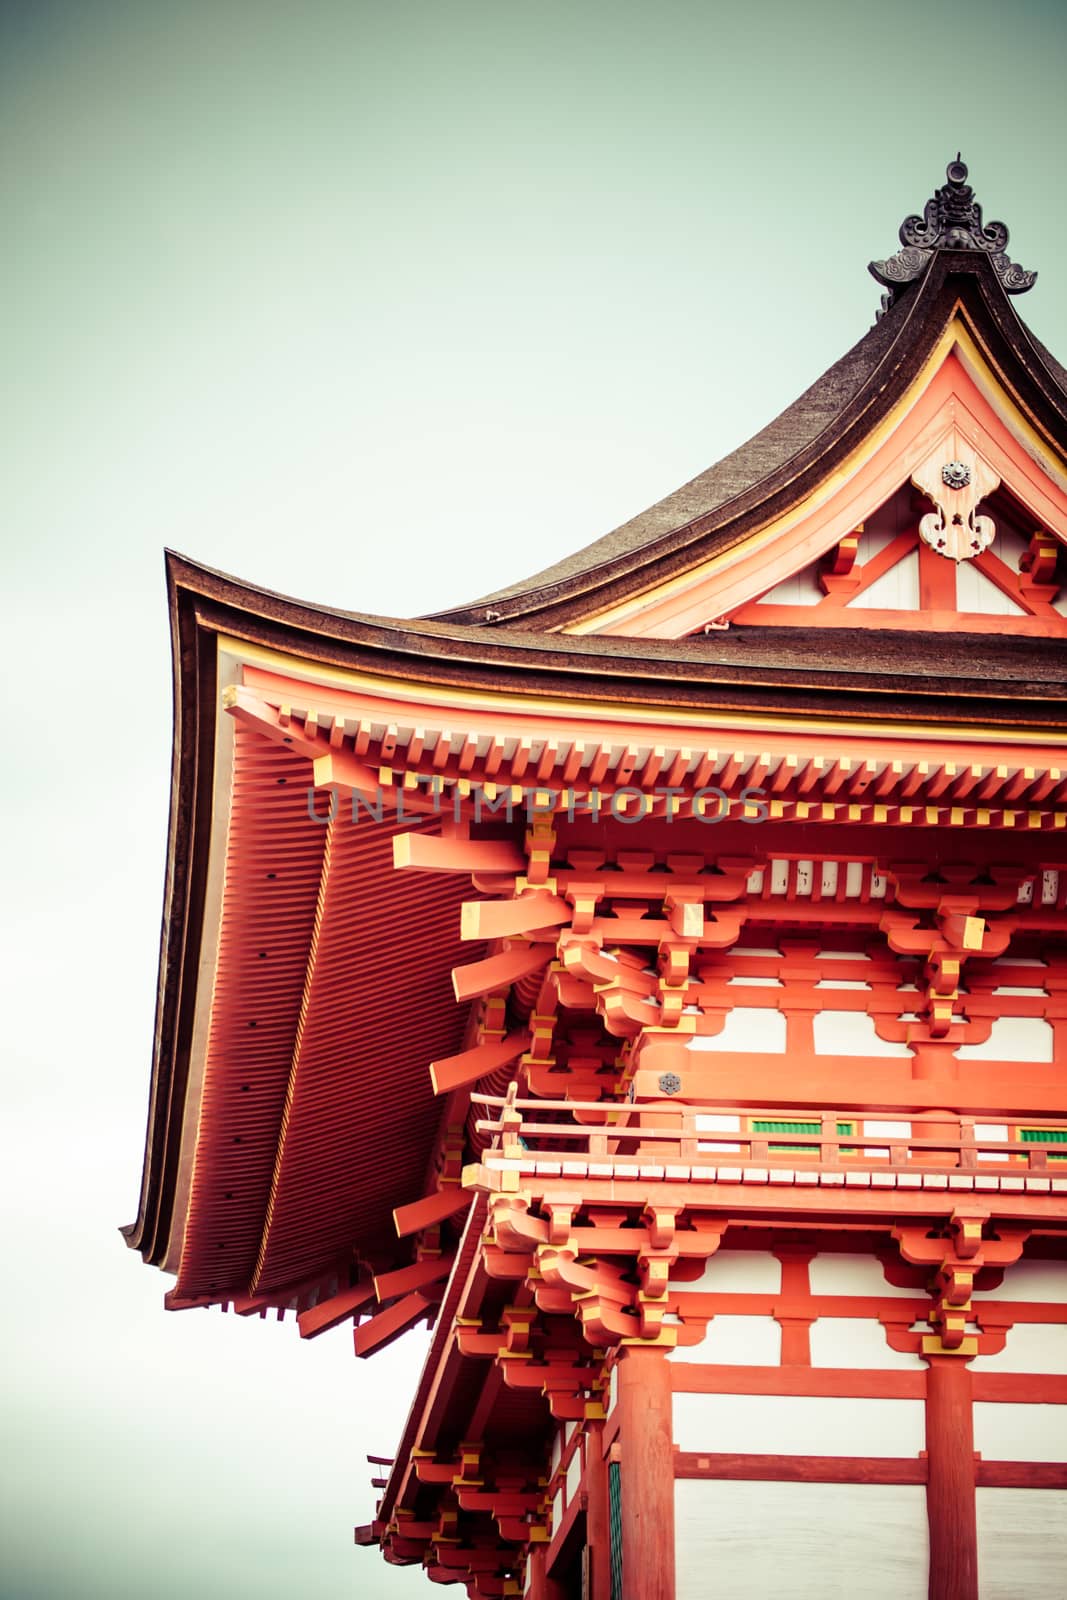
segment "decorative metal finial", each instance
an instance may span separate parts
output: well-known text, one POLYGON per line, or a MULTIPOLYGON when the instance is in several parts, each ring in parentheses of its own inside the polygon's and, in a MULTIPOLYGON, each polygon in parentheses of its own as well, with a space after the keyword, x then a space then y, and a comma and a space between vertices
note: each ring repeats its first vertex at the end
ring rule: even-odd
POLYGON ((968 169, 958 154, 946 169, 947 181, 925 205, 923 216, 911 215, 900 225, 899 236, 903 249, 885 260, 870 262, 869 270, 875 279, 890 290, 889 304, 900 287, 922 276, 937 249, 977 250, 989 256, 1000 283, 1008 294, 1022 293, 1033 286, 1038 273, 1024 270, 1011 261, 1006 253, 1009 236, 1007 227, 997 220, 983 225, 981 207, 974 201, 974 191, 967 183, 968 169))

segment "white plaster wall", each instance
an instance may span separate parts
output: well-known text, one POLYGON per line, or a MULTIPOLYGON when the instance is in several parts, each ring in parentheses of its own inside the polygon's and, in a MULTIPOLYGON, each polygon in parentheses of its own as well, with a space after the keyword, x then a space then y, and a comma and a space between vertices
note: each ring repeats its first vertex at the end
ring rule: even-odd
POLYGON ((784 1014, 775 1009, 759 1007, 739 1007, 728 1012, 722 1030, 715 1036, 700 1035, 693 1038, 688 1045, 689 1050, 696 1052, 729 1052, 775 1054, 784 1053, 786 1046, 786 1020, 784 1014))
POLYGON ((924 1406, 922 1401, 799 1396, 711 1394, 678 1394, 674 1398, 674 1441, 682 1451, 759 1454, 916 1457, 925 1446, 924 1406))
POLYGON ((862 1318, 819 1318, 810 1329, 811 1363, 813 1367, 922 1370, 926 1365, 918 1355, 893 1349, 888 1343, 882 1326, 877 1320, 862 1318))
MULTIPOLYGON (((701 1113, 695 1117, 695 1126, 698 1134, 723 1133, 739 1133, 742 1122, 739 1117, 725 1114, 701 1113)), ((716 1139, 714 1140, 699 1140, 698 1150, 704 1152, 729 1153, 741 1151, 740 1142, 716 1139)))
MULTIPOLYGON (((987 1461, 1067 1462, 1067 1408, 1054 1405, 976 1402, 973 1407, 975 1448, 987 1461)), ((1067 1573, 1063 1593, 1067 1596, 1067 1573)))
POLYGON ((779 583, 765 593, 757 603, 781 605, 816 605, 826 597, 819 581, 819 562, 814 562, 779 583))
POLYGON ((873 1019, 867 1012, 826 1010, 815 1014, 813 1021, 813 1033, 816 1054, 873 1057, 908 1057, 912 1054, 906 1044, 881 1039, 876 1033, 873 1019))
POLYGON ((964 612, 1008 616, 1024 614, 1021 607, 1004 593, 971 562, 965 560, 956 563, 957 609, 964 612))
POLYGON ((1067 1592, 1067 1491, 1023 1489, 977 1488, 976 1495, 980 1600, 1062 1600, 1067 1592))
POLYGON ((995 1060, 1046 1063, 1053 1061, 1053 1029, 1043 1017, 998 1017, 993 1021, 989 1037, 984 1043, 962 1046, 955 1052, 959 1060, 995 1060))
POLYGON ((1067 1304, 1067 1262, 1024 1260, 1006 1269, 1002 1284, 975 1297, 979 1300, 1007 1300, 1051 1304, 1067 1304))
MULTIPOLYGON (((975 1370, 1039 1374, 1067 1375, 1067 1325, 1032 1324, 1018 1323, 1008 1332, 1004 1349, 997 1354, 976 1358, 972 1365, 975 1370)), ((1067 1408, 1064 1408, 1064 1457, 1067 1458, 1067 1408)))
POLYGON ((919 1487, 678 1480, 676 1484, 676 1600, 771 1600, 927 1600, 928 1541, 923 1488, 919 1487))
POLYGON ((923 1299, 922 1291, 897 1287, 888 1283, 879 1260, 869 1254, 855 1253, 827 1253, 816 1254, 809 1266, 809 1284, 813 1294, 916 1298, 923 1299))
POLYGON ((581 1480, 583 1467, 582 1458, 582 1451, 580 1446, 574 1453, 566 1471, 566 1499, 568 1506, 578 1492, 581 1480))
POLYGON ((676 1283, 678 1291, 778 1294, 781 1289, 781 1266, 777 1258, 769 1252, 721 1249, 708 1259, 702 1277, 690 1283, 676 1283))
MULTIPOLYGON (((1009 1137, 1008 1124, 975 1123, 975 1136, 977 1141, 989 1140, 996 1141, 1007 1141, 1009 1137)), ((1007 1162, 1011 1159, 1008 1151, 982 1151, 980 1158, 983 1163, 994 1162, 1007 1162)))
POLYGON ((781 1357, 781 1327, 772 1317, 718 1314, 709 1322, 704 1340, 697 1345, 677 1347, 671 1354, 674 1361, 699 1363, 779 1366, 781 1357))
POLYGON ((863 592, 846 602, 847 606, 854 609, 884 609, 913 611, 919 609, 919 561, 917 551, 912 551, 875 581, 863 592))

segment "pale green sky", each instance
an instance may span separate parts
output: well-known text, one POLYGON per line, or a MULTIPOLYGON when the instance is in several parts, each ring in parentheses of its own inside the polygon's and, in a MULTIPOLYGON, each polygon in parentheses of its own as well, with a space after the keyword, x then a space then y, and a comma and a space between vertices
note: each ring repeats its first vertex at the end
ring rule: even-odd
POLYGON ((9 1441, 3 1457, 4 1600, 243 1600, 387 1600, 433 1590, 350 1545, 351 1527, 373 1514, 364 1455, 394 1448, 414 1354, 403 1349, 358 1366, 345 1330, 306 1346, 291 1327, 161 1309, 166 1280, 125 1252, 115 1229, 135 1212, 149 1067, 168 787, 169 645, 160 553, 166 544, 260 584, 345 607, 409 615, 488 592, 594 538, 703 468, 772 417, 867 329, 880 298, 865 263, 892 250, 901 217, 921 206, 960 147, 987 215, 1008 222, 1013 257, 1042 275, 1019 309, 1040 337, 1067 360, 1067 230, 1063 205, 1065 11, 1059 4, 681 3, 194 3, 8 2, 0 7, 0 181, 3 190, 5 723, 8 1024, 4 1362, 9 1441))

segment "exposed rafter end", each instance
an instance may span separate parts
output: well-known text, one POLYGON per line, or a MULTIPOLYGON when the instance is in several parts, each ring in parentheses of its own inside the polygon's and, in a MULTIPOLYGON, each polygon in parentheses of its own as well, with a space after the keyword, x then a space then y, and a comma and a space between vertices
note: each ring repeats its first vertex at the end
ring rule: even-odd
POLYGON ((354 1329, 354 1350, 357 1357, 366 1357, 391 1343, 429 1312, 435 1310, 441 1294, 429 1288, 425 1293, 415 1292, 394 1303, 354 1329))
POLYGON ((446 1220, 469 1206, 472 1197, 470 1193, 456 1185, 449 1185, 416 1201, 394 1209, 393 1214, 395 1228, 399 1237, 406 1237, 446 1220))
POLYGON ((374 1279, 374 1291, 381 1305, 396 1296, 418 1290, 448 1277, 455 1257, 449 1254, 427 1257, 408 1266, 377 1275, 374 1279))
POLYGON ((335 1327, 355 1314, 374 1298, 374 1285, 365 1281, 358 1285, 342 1292, 314 1307, 297 1315, 297 1320, 300 1336, 306 1339, 313 1338, 335 1327))
POLYGON ((554 955, 554 946, 545 943, 539 944, 519 945, 475 962, 453 968, 452 973, 453 988, 457 1001, 462 1002, 481 997, 506 988, 511 984, 542 969, 554 955))
POLYGON ((522 872, 526 867, 526 858, 520 849, 509 841, 473 840, 414 832, 395 836, 393 842, 394 868, 467 873, 490 872, 522 872))
POLYGON ((510 1034, 502 1040, 494 1040, 477 1045, 456 1055, 432 1062, 429 1069, 434 1092, 439 1095, 470 1085, 501 1067, 509 1065, 530 1046, 530 1035, 528 1030, 523 1029, 510 1034))

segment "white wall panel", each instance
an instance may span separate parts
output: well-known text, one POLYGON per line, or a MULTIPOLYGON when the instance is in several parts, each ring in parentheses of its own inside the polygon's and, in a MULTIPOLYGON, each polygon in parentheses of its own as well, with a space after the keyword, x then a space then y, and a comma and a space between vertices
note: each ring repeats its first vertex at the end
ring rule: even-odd
POLYGON ((676 1482, 677 1600, 858 1600, 927 1600, 928 1542, 924 1492, 921 1487, 680 1480, 676 1482))
POLYGON ((925 1446, 924 1406, 922 1401, 801 1396, 710 1394, 678 1394, 674 1398, 674 1441, 682 1451, 766 1454, 916 1457, 925 1446))
MULTIPOLYGON (((987 1461, 1064 1462, 1067 1458, 1067 1412, 1063 1406, 1052 1405, 975 1402, 974 1407, 974 1447, 987 1461)), ((1067 1594, 1066 1577, 1063 1593, 1067 1594)))
POLYGON ((786 1020, 784 1014, 775 1009, 759 1007, 749 1008, 738 1007, 728 1012, 721 1032, 715 1036, 698 1035, 689 1042, 688 1049, 695 1052, 729 1052, 775 1054, 784 1053, 786 1046, 786 1020))
POLYGON ((882 1326, 877 1320, 862 1318, 819 1318, 810 1329, 811 1366, 864 1369, 899 1369, 922 1370, 926 1365, 918 1355, 893 1349, 888 1343, 882 1326))
POLYGON ((693 1346, 679 1346, 672 1353, 672 1359, 681 1362, 778 1366, 781 1358, 781 1327, 773 1317, 719 1314, 710 1321, 703 1341, 693 1346))
MULTIPOLYGON (((1067 1325, 1058 1325, 1017 1323, 1008 1333, 1005 1347, 999 1354, 976 1358, 972 1365, 975 1370, 1067 1375, 1067 1325)), ((1067 1458, 1067 1408, 1065 1408, 1063 1424, 1064 1430, 1064 1457, 1067 1458)))
POLYGON ((989 1038, 984 1043, 960 1046, 956 1052, 958 1060, 995 1060, 1048 1063, 1053 1061, 1053 1032, 1050 1023, 1040 1017, 998 1017, 993 1021, 989 1038))
POLYGON ((889 1283, 877 1258, 869 1254, 825 1252, 815 1256, 809 1266, 809 1283, 813 1294, 919 1298, 924 1298, 921 1290, 898 1288, 889 1283))
POLYGON ((1067 1305, 1067 1262, 1032 1260, 1024 1260, 1006 1269, 1001 1286, 975 1296, 978 1300, 993 1299, 1067 1305))
POLYGON ((765 593, 757 603, 781 605, 816 605, 826 597, 819 581, 820 562, 814 562, 779 583, 765 593))
POLYGON ((980 1600, 1062 1600, 1067 1591, 1067 1491, 1019 1489, 979 1488, 976 1493, 980 1600))
POLYGON ((722 1249, 708 1259, 702 1277, 690 1283, 678 1282, 676 1286, 681 1291, 778 1294, 781 1289, 781 1266, 777 1258, 769 1252, 722 1249))
POLYGON ((1024 615, 1022 608, 1005 594, 970 561, 957 562, 956 571, 957 593, 957 611, 1003 616, 1024 615))
POLYGON ((815 1014, 813 1021, 813 1033, 816 1054, 827 1055, 893 1057, 909 1057, 911 1052, 906 1044, 881 1039, 876 1032, 873 1018, 867 1012, 826 1010, 815 1014))
POLYGON ((920 601, 918 552, 913 551, 871 584, 867 589, 847 602, 846 606, 856 609, 918 610, 920 601))
POLYGON ((566 1471, 566 1498, 568 1506, 578 1491, 580 1486, 583 1466, 581 1447, 574 1452, 566 1471))

